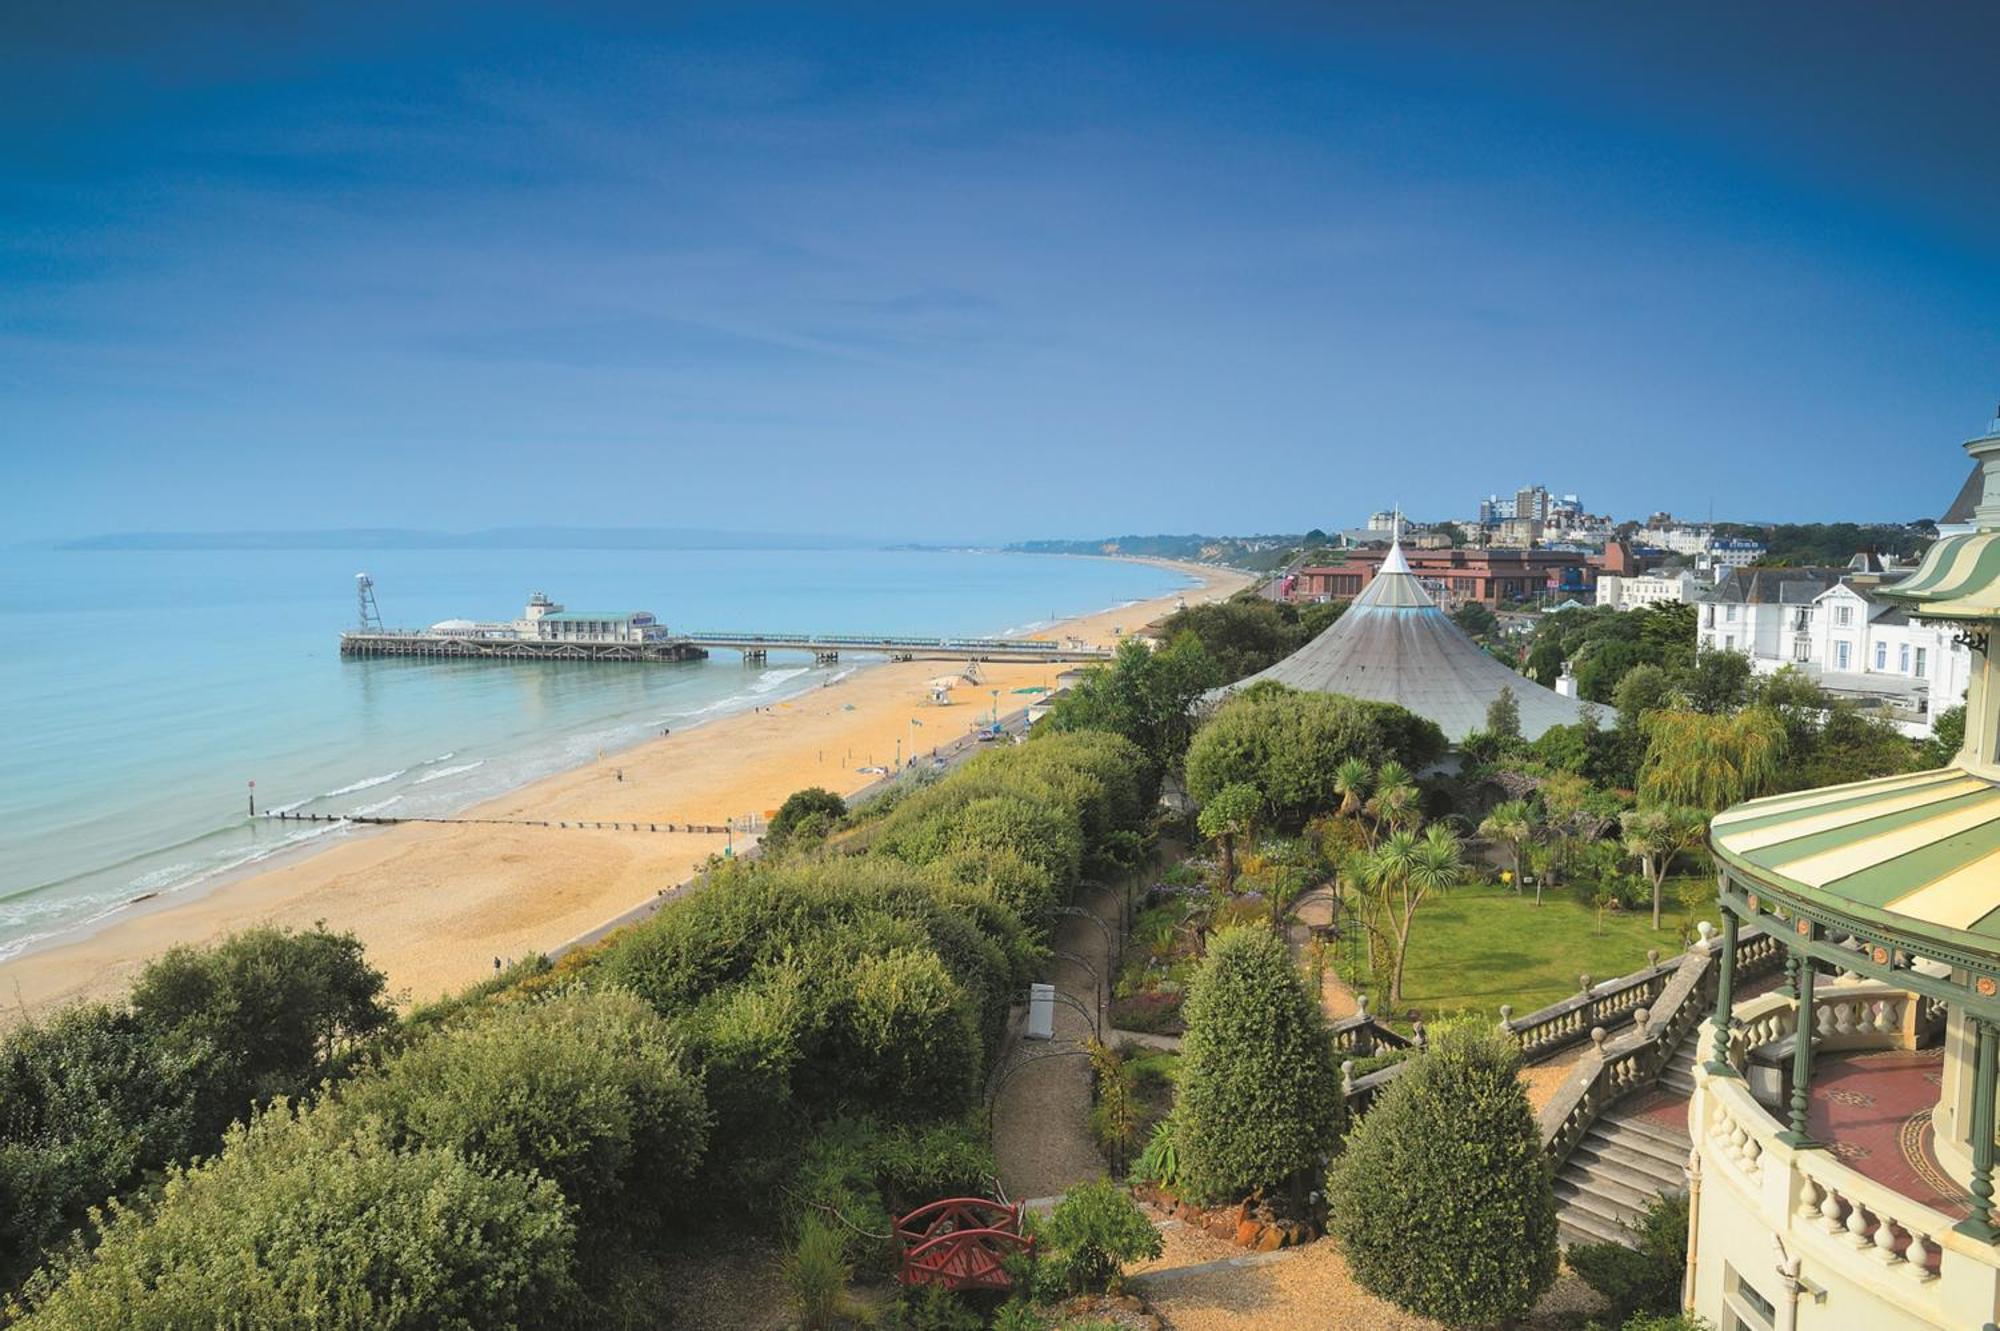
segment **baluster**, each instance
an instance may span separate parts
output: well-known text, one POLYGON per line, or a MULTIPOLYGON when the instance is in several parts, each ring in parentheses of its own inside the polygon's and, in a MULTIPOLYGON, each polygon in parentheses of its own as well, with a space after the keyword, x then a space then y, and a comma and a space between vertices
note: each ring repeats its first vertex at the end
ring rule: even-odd
POLYGON ((1927 1233, 1912 1229, 1909 1232, 1909 1242, 1905 1252, 1908 1273, 1920 1283, 1938 1278, 1936 1272, 1932 1269, 1931 1256, 1936 1247, 1927 1233))
POLYGON ((1898 1226, 1896 1222, 1884 1215, 1877 1214, 1877 1225, 1873 1239, 1873 1257, 1883 1265, 1894 1265, 1907 1259, 1895 1250, 1895 1237, 1898 1226))
MULTIPOLYGON (((1858 1203, 1853 1203, 1850 1208, 1845 1227, 1850 1240, 1856 1247, 1864 1249, 1872 1247, 1872 1242, 1868 1233, 1868 1221, 1871 1215, 1858 1203)), ((1881 1223, 1878 1217, 1877 1222, 1879 1228, 1881 1223)))
POLYGON ((1827 1195, 1825 1190, 1813 1179, 1806 1177, 1801 1179, 1800 1199, 1795 1213, 1797 1218, 1803 1221, 1813 1221, 1819 1218, 1822 1198, 1827 1195))
POLYGON ((1841 1213, 1842 1201, 1829 1187, 1825 1192, 1820 1207, 1823 1227, 1831 1234, 1839 1234, 1845 1231, 1841 1213))

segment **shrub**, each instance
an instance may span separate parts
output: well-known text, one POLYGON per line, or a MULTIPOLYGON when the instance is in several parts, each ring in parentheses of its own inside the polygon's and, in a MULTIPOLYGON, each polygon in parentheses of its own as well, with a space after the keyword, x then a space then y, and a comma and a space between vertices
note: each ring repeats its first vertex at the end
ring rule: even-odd
POLYGON ((855 1105, 873 1107, 887 1116, 922 1119, 954 1114, 970 1105, 983 1061, 978 1029, 964 992, 934 954, 901 948, 882 956, 860 956, 844 980, 831 1057, 855 1105))
POLYGON ((1412 1312, 1454 1325, 1491 1323, 1525 1315, 1555 1279, 1557 1264, 1555 1209, 1551 1179, 1528 1101, 1518 1079, 1519 1053, 1514 1044, 1483 1024, 1466 1023, 1435 1030, 1427 1052, 1410 1061, 1353 1133, 1329 1180, 1330 1224, 1360 1285, 1412 1312), (1436 1242, 1414 1242, 1412 1236, 1436 1236, 1436 1242))
POLYGON ((1566 1261, 1582 1280, 1606 1300, 1613 1320, 1624 1319, 1635 1313, 1672 1314, 1678 1307, 1687 1251, 1689 1204, 1686 1194, 1663 1195, 1648 1206, 1639 1224, 1632 1226, 1639 1245, 1636 1249, 1612 1242, 1573 1245, 1566 1252, 1566 1261))
POLYGON ((206 1044, 169 1046, 153 1039, 129 1011, 94 1003, 67 1008, 45 1023, 22 1026, 0 1043, 0 1285, 11 1285, 40 1260, 43 1254, 86 1221, 88 1209, 138 1181, 141 1174, 214 1147, 215 1137, 197 1128, 196 1104, 209 1062, 206 1044))
POLYGON ((174 1331, 196 1325, 481 1331, 534 1321, 569 1297, 573 1236, 561 1194, 552 1182, 498 1172, 444 1149, 397 1150, 379 1135, 348 1135, 318 1112, 297 1117, 282 1102, 247 1127, 232 1128, 220 1156, 170 1176, 156 1204, 112 1206, 100 1221, 95 1249, 76 1252, 31 1279, 23 1294, 26 1326, 39 1331, 174 1331))
POLYGON ((847 813, 845 800, 837 794, 821 787, 809 787, 790 794, 770 820, 761 844, 773 852, 780 852, 794 845, 808 845, 822 840, 847 813))
POLYGON ((1159 1232, 1124 1190, 1107 1181, 1101 1180, 1071 1187, 1056 1204, 1040 1231, 1051 1250, 1049 1258, 1071 1292, 1102 1290, 1117 1284, 1125 1263, 1158 1257, 1164 1246, 1159 1232))
POLYGON ((846 1318, 851 1302, 846 1289, 853 1270, 845 1255, 846 1242, 840 1229, 833 1220, 809 1213, 800 1221, 797 1238, 782 1262, 782 1276, 802 1326, 810 1331, 831 1327, 846 1318))
POLYGON ((1192 1195, 1207 1202, 1231 1200, 1280 1183, 1321 1162, 1337 1140, 1345 1117, 1330 1035, 1318 1004, 1307 995, 1282 943, 1268 929, 1251 927, 1228 930, 1215 937, 1183 1005, 1186 1023, 1180 1091, 1174 1114, 1183 1176, 1192 1195))
POLYGON ((205 1045, 216 1064, 202 1106, 215 1129, 241 1114, 254 1100, 303 1092, 331 1070, 334 1059, 359 1040, 390 1025, 395 1014, 383 1000, 384 975, 366 963, 360 941, 352 933, 331 933, 322 928, 299 932, 266 927, 245 931, 208 948, 175 947, 144 968, 134 987, 130 1002, 141 1023, 158 1038, 183 1045, 205 1045))
POLYGON ((682 1066, 681 1051, 666 1023, 634 996, 615 992, 577 992, 491 1010, 469 1024, 422 1042, 346 1089, 342 1107, 356 1122, 378 1125, 395 1144, 451 1149, 509 1172, 552 1179, 576 1209, 585 1230, 615 1227, 645 1230, 675 1203, 703 1156, 709 1118, 700 1086, 682 1066))
POLYGON ((1134 1165, 1132 1173, 1135 1178, 1156 1183, 1165 1188, 1178 1190, 1182 1176, 1175 1126, 1170 1116, 1156 1124, 1148 1141, 1134 1165))
POLYGON ((1242 782, 1256 787, 1277 819, 1288 827, 1300 825, 1313 815, 1339 806, 1332 776, 1343 761, 1358 758, 1373 768, 1390 759, 1419 771, 1445 752, 1443 736, 1434 724, 1397 706, 1336 695, 1296 692, 1276 687, 1254 689, 1230 701, 1197 732, 1186 758, 1187 793, 1198 804, 1205 804, 1226 786, 1242 782))

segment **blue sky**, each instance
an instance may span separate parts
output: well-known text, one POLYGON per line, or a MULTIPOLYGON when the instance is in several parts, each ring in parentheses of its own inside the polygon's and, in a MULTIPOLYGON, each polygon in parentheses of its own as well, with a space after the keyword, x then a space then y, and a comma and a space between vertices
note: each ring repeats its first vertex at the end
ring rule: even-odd
POLYGON ((17 539, 118 530, 589 523, 807 530, 898 539, 983 539, 1169 530, 1294 530, 1352 522, 1389 502, 1441 517, 1529 481, 1580 494, 1595 511, 1781 518, 1906 518, 1937 513, 1964 475, 1956 447, 2000 401, 2000 9, 1976 5, 1545 6, 1168 4, 451 6, 83 4, 0 15, 0 467, 17 539))

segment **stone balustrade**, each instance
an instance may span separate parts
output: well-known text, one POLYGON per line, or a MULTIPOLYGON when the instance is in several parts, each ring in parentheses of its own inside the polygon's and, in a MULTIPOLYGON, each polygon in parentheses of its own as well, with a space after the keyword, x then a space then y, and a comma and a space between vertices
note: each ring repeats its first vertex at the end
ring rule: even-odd
MULTIPOLYGON (((1784 1125, 1752 1097, 1743 1081, 1698 1068, 1694 1115, 1705 1192, 1701 1205, 1704 1252, 1756 1254, 1769 1242, 1754 1235, 1765 1230, 1817 1286, 1840 1285, 1828 1305, 1853 1310, 1864 1296, 1898 1327, 1922 1327, 1953 1331, 1984 1325, 2000 1296, 2000 1251, 1953 1230, 1953 1218, 1869 1179, 1843 1163, 1834 1150, 1791 1147, 1780 1137, 1784 1125), (1726 1207, 1714 1193, 1726 1188, 1734 1197, 1726 1207)), ((1834 984, 1826 992, 1854 1005, 1851 1012, 1874 1028, 1836 1036, 1873 1041, 1874 1048, 1893 1048, 1901 1033, 1876 997, 1864 999, 1859 984, 1834 984)), ((1776 1017, 1769 994, 1739 1008, 1739 1019, 1764 1020, 1744 1010, 1760 1006, 1776 1017)))
MULTIPOLYGON (((1915 1050, 1941 1031, 1945 1014, 1940 1004, 1887 983, 1856 978, 1823 984, 1816 989, 1814 1006, 1815 1048, 1828 1052, 1892 1049, 1915 1050)), ((1797 1024, 1795 999, 1783 993, 1769 993, 1746 1001, 1735 1008, 1729 1045, 1731 1064, 1743 1071, 1751 1051, 1792 1036, 1797 1024)))

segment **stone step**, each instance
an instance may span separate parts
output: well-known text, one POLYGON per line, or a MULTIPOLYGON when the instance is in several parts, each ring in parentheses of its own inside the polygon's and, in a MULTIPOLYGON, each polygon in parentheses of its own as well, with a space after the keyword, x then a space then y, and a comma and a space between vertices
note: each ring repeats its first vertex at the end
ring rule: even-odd
POLYGON ((1621 1227, 1607 1222, 1586 1212, 1564 1209, 1558 1213, 1558 1235, 1560 1243, 1566 1247, 1581 1243, 1585 1244, 1609 1242, 1629 1247, 1636 1247, 1635 1236, 1621 1227))
POLYGON ((1663 1190, 1677 1190, 1685 1187, 1685 1177, 1679 1165, 1669 1167, 1658 1159, 1623 1147, 1587 1140, 1576 1148, 1572 1157, 1583 1171, 1609 1177, 1635 1187, 1656 1187, 1663 1190))
POLYGON ((1670 1067, 1663 1072, 1659 1082, 1659 1088, 1682 1099, 1690 1099, 1695 1089, 1695 1080, 1690 1072, 1674 1067, 1670 1067))
POLYGON ((1677 1167, 1685 1161, 1688 1152, 1692 1147, 1692 1139, 1685 1127, 1667 1125, 1645 1116, 1621 1116, 1614 1113, 1600 1118, 1586 1136, 1601 1136, 1613 1144, 1654 1151, 1664 1159, 1671 1159, 1677 1167))
POLYGON ((1620 1218, 1635 1217, 1652 1204, 1664 1191, 1653 1179, 1631 1174, 1567 1166, 1555 1182, 1555 1190, 1559 1200, 1582 1193, 1592 1193, 1619 1209, 1620 1218))
POLYGON ((1620 1230, 1639 1221, 1642 1210, 1616 1203, 1593 1191, 1573 1191, 1559 1198, 1560 1214, 1578 1220, 1589 1217, 1608 1229, 1620 1230))

